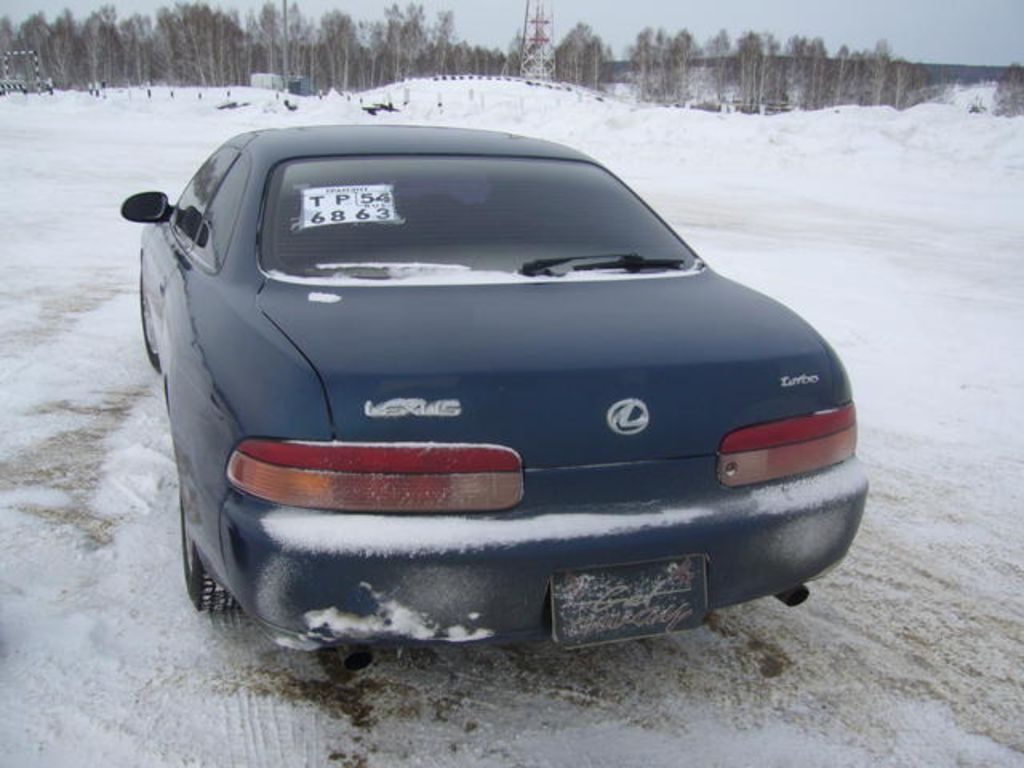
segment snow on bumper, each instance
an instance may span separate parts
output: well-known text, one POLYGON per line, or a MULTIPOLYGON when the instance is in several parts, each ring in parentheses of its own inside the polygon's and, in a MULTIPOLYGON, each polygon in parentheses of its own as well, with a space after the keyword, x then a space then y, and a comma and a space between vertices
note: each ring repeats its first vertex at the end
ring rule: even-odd
POLYGON ((355 515, 269 507, 254 510, 251 500, 228 501, 224 509, 228 585, 245 609, 268 627, 281 644, 306 648, 346 642, 386 642, 411 643, 526 640, 550 637, 548 586, 551 574, 559 570, 620 564, 700 553, 708 558, 708 608, 716 608, 779 592, 824 572, 844 557, 860 523, 868 484, 856 459, 812 476, 740 492, 723 490, 693 506, 660 505, 657 509, 559 513, 517 518, 424 517, 355 515))

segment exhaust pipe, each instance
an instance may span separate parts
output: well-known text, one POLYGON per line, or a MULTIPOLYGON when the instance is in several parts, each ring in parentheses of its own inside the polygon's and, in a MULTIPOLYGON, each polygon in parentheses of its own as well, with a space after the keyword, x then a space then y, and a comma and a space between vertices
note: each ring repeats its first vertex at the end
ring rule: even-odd
POLYGON ((806 585, 801 584, 793 588, 779 593, 774 596, 788 607, 794 607, 799 605, 806 601, 809 596, 809 590, 806 585))
POLYGON ((365 646, 353 646, 344 657, 343 664, 346 670, 354 672, 364 669, 370 665, 373 661, 373 654, 369 647, 365 646))

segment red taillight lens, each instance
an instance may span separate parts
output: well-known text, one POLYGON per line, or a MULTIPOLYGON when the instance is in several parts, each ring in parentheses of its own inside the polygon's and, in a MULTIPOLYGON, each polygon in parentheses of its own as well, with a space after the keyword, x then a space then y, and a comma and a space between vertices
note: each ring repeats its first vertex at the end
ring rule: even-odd
POLYGON ((228 463, 227 476, 236 489, 281 505, 334 510, 386 512, 445 512, 490 511, 510 508, 522 500, 522 461, 515 451, 501 446, 416 443, 380 444, 312 443, 246 439, 235 449, 228 463))
POLYGON ((762 482, 800 474, 833 465, 854 455, 856 444, 856 418, 854 406, 851 404, 842 408, 745 428, 729 433, 722 441, 719 451, 718 476, 721 483, 728 486, 739 486, 762 482))

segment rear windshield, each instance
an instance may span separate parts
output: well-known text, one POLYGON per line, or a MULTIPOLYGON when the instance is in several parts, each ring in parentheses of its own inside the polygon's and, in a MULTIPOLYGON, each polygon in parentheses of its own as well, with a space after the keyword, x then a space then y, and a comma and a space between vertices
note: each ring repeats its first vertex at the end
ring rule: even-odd
POLYGON ((265 271, 305 277, 357 274, 363 267, 371 272, 382 265, 457 265, 474 270, 516 272, 525 262, 536 259, 633 254, 651 258, 693 259, 683 243, 628 188, 600 167, 581 161, 462 156, 378 156, 372 157, 302 159, 281 164, 272 173, 261 240, 261 262, 265 271))

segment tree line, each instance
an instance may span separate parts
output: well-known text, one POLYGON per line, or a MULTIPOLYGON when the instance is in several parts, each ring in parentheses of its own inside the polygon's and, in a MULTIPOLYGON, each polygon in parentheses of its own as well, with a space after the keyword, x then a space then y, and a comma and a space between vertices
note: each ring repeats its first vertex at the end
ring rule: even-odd
MULTIPOLYGON (((15 27, 7 16, 0 18, 0 51, 30 49, 38 52, 43 70, 57 88, 86 88, 98 83, 114 86, 155 84, 217 86, 248 84, 252 72, 283 72, 283 21, 280 3, 269 2, 245 15, 196 2, 160 8, 153 16, 135 14, 120 20, 113 5, 106 5, 79 20, 67 9, 50 23, 43 13, 34 13, 15 27)), ((330 11, 316 21, 303 15, 296 4, 290 5, 287 18, 289 74, 309 76, 317 88, 345 90, 366 89, 411 77, 439 74, 499 74, 507 69, 507 53, 461 41, 456 38, 453 12, 443 10, 429 23, 422 5, 410 4, 404 9, 395 4, 385 9, 383 20, 357 21, 343 11, 330 11)))
MULTIPOLYGON (((925 67, 896 57, 883 40, 871 50, 852 51, 843 45, 831 56, 821 38, 791 37, 784 44, 769 33, 746 32, 734 41, 724 29, 701 45, 687 29, 673 33, 646 27, 628 48, 628 73, 640 99, 663 103, 693 104, 717 110, 726 104, 749 113, 793 108, 818 109, 840 104, 885 105, 903 109, 932 97, 925 67)), ((120 20, 114 7, 107 4, 80 20, 67 10, 49 22, 43 13, 35 13, 15 26, 7 15, 0 19, 0 51, 31 49, 39 54, 43 71, 56 88, 85 88, 102 82, 110 86, 157 84, 215 86, 247 84, 251 73, 283 71, 283 15, 277 1, 243 14, 197 2, 180 2, 150 15, 135 14, 120 20)), ((446 75, 518 75, 522 31, 513 35, 506 50, 474 45, 457 37, 453 12, 443 10, 429 20, 422 5, 411 3, 402 8, 396 3, 384 9, 383 19, 360 21, 337 9, 316 20, 303 15, 295 3, 287 11, 289 74, 309 76, 316 89, 363 90, 414 77, 446 75)), ((556 75, 561 81, 599 89, 622 74, 609 46, 587 25, 579 22, 563 35, 554 50, 556 75)), ((1017 80, 1006 85, 1003 103, 1017 107, 1017 80)))
POLYGON ((926 67, 894 57, 886 41, 880 41, 872 51, 851 51, 844 45, 831 57, 822 39, 793 36, 784 45, 770 33, 747 32, 733 42, 724 29, 701 46, 687 29, 671 35, 663 29, 641 31, 628 51, 633 74, 641 98, 652 101, 684 103, 702 97, 715 107, 729 102, 741 110, 752 112, 793 107, 813 110, 841 104, 887 105, 902 109, 924 101, 931 95, 926 67))

